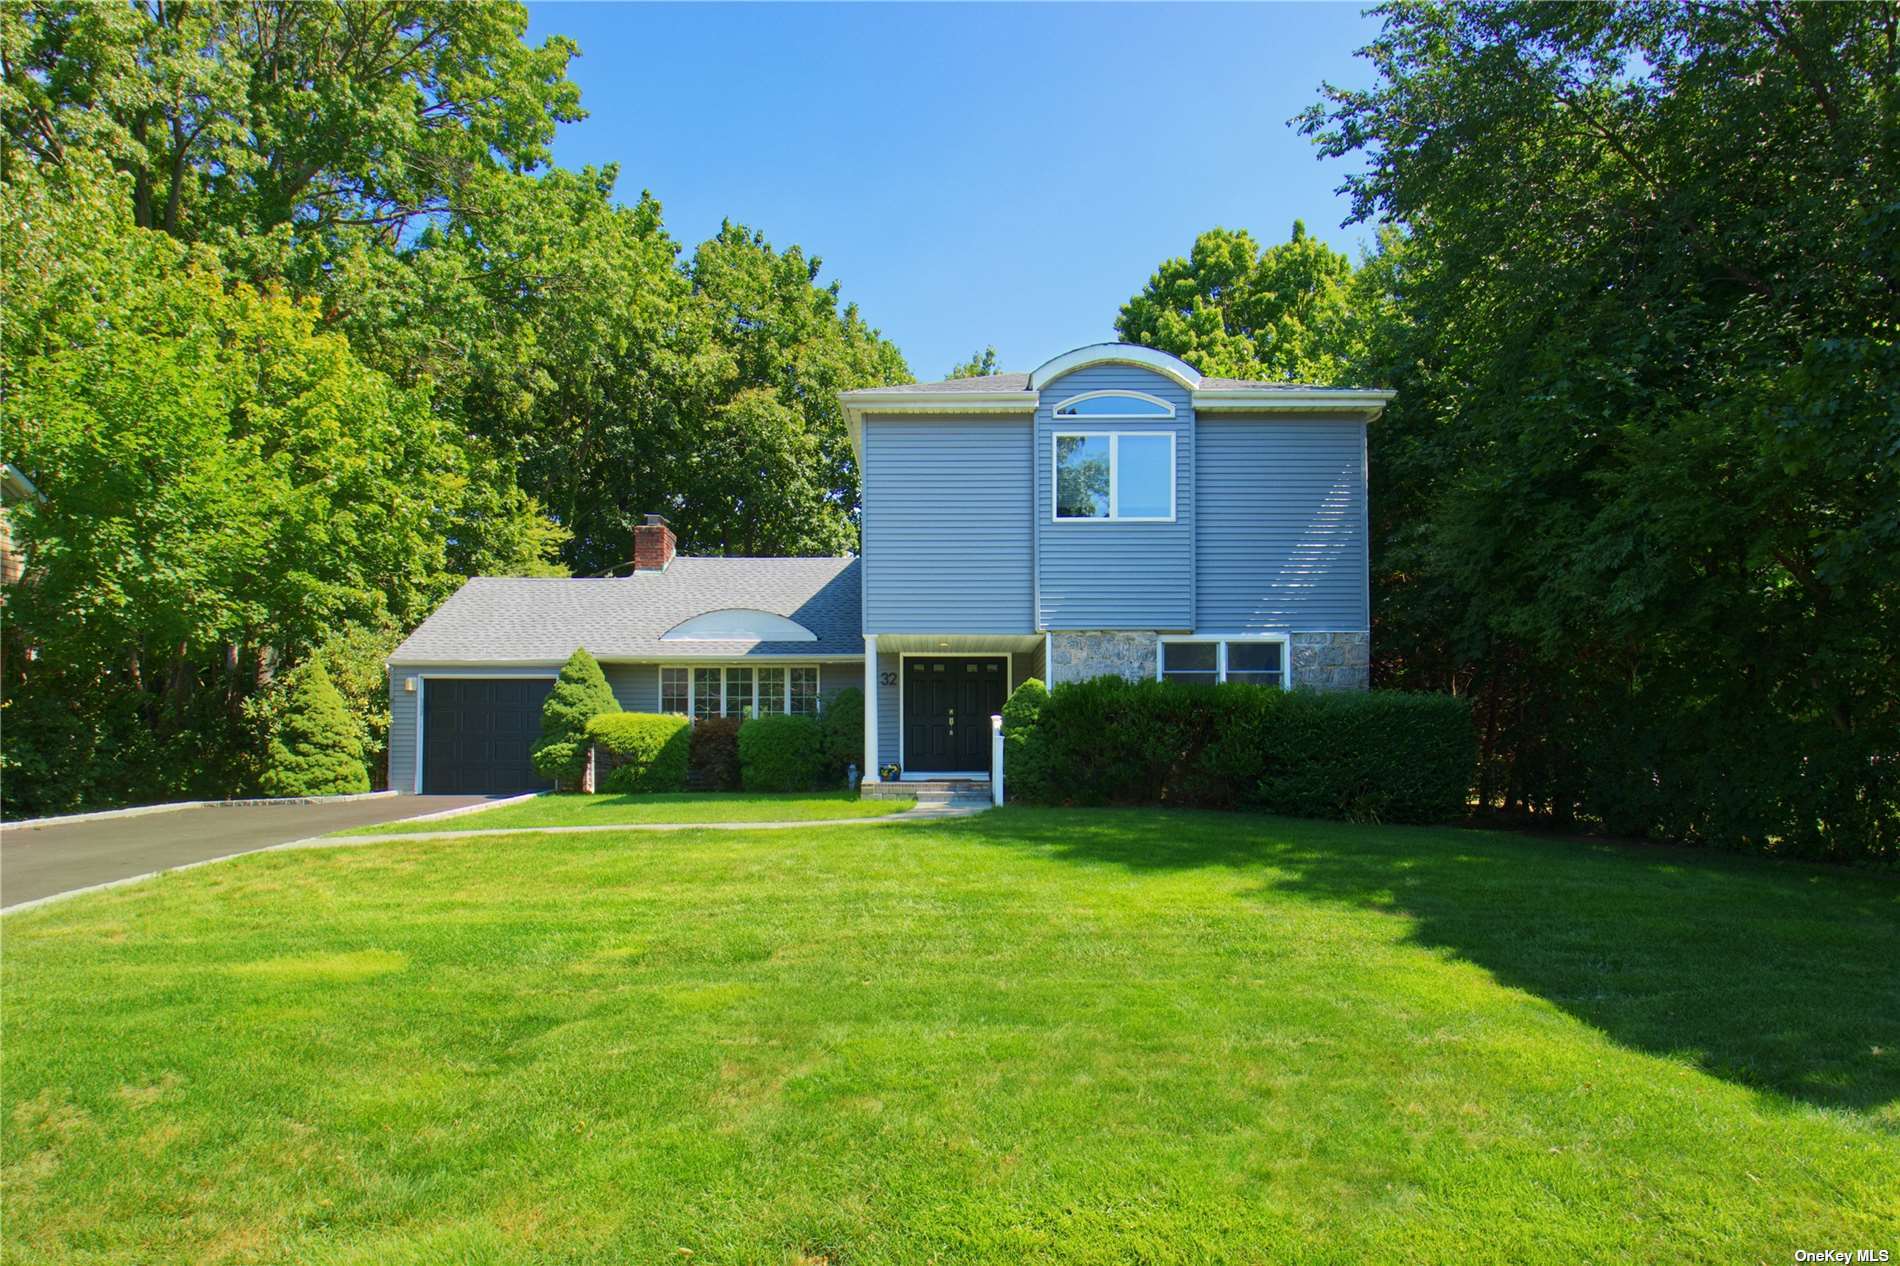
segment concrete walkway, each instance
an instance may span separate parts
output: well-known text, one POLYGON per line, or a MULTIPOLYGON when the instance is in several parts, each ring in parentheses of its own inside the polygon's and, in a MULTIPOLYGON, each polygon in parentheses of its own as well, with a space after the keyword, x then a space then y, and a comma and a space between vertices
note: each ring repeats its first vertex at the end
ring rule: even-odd
POLYGON ((262 849, 352 827, 413 818, 450 809, 486 805, 497 797, 424 795, 289 803, 207 804, 165 812, 138 811, 91 815, 67 821, 48 820, 42 825, 0 825, 0 908, 23 907, 46 899, 262 849))

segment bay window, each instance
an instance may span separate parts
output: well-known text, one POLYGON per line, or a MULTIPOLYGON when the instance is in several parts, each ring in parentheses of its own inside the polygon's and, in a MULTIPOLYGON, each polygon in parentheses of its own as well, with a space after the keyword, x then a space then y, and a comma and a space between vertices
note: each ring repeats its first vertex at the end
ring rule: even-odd
POLYGON ((740 717, 787 713, 815 716, 819 711, 819 668, 814 665, 780 666, 751 665, 667 666, 659 668, 659 710, 664 713, 689 714, 696 719, 719 716, 740 717))

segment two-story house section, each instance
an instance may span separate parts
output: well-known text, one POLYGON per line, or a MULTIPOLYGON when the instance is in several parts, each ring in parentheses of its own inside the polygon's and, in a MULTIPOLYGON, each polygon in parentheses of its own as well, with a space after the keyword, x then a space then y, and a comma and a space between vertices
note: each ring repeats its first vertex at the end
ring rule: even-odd
POLYGON ((1369 661, 1366 427, 1385 406, 1391 392, 1208 378, 1169 354, 1129 344, 1099 344, 1064 353, 1031 372, 852 391, 841 396, 861 470, 863 618, 868 782, 893 765, 907 778, 980 774, 988 769, 989 720, 1014 684, 1033 674, 1053 685, 1106 674, 1325 688, 1364 688, 1369 661))
POLYGON ((413 792, 519 791, 547 785, 529 763, 543 702, 561 665, 578 646, 598 659, 622 708, 704 717, 823 712, 842 691, 862 685, 866 721, 865 782, 875 788, 890 767, 904 780, 988 774, 990 722, 1013 687, 1032 675, 1057 685, 1104 674, 1326 688, 1364 687, 1368 662, 1365 430, 1390 393, 1204 378, 1176 357, 1138 346, 1105 343, 1065 353, 1032 372, 852 391, 841 396, 862 479, 861 555, 852 558, 712 558, 678 555, 672 530, 659 514, 634 528, 623 574, 590 578, 472 578, 390 655, 389 786, 413 792))

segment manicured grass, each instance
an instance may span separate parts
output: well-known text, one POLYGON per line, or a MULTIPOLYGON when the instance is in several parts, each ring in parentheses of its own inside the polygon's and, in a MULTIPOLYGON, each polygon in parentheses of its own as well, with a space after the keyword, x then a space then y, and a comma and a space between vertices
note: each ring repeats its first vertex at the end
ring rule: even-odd
POLYGON ((1887 877, 1483 833, 1349 826, 1218 815, 1007 810, 944 823, 739 833, 540 835, 261 854, 9 917, 5 922, 0 1208, 6 1261, 413 1263, 1405 1262, 1792 1261, 1796 1248, 1900 1246, 1900 887, 1887 877))
POLYGON ((545 826, 762 821, 802 821, 889 816, 915 807, 912 800, 861 800, 850 791, 788 793, 665 793, 630 795, 553 794, 444 819, 402 821, 349 829, 336 834, 348 835, 545 826))

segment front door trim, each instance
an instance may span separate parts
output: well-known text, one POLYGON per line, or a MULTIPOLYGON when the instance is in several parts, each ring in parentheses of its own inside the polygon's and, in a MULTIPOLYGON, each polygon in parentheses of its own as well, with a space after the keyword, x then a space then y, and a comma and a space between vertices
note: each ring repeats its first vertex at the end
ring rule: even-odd
MULTIPOLYGON (((913 658, 930 659, 1000 659, 1004 660, 1005 702, 1013 691, 1013 655, 1009 652, 954 652, 941 651, 937 652, 899 652, 897 724, 900 781, 909 778, 910 772, 904 747, 906 731, 908 727, 905 701, 906 661, 913 658)), ((981 771, 929 771, 922 777, 935 778, 966 776, 979 777, 988 776, 988 769, 981 771)))

